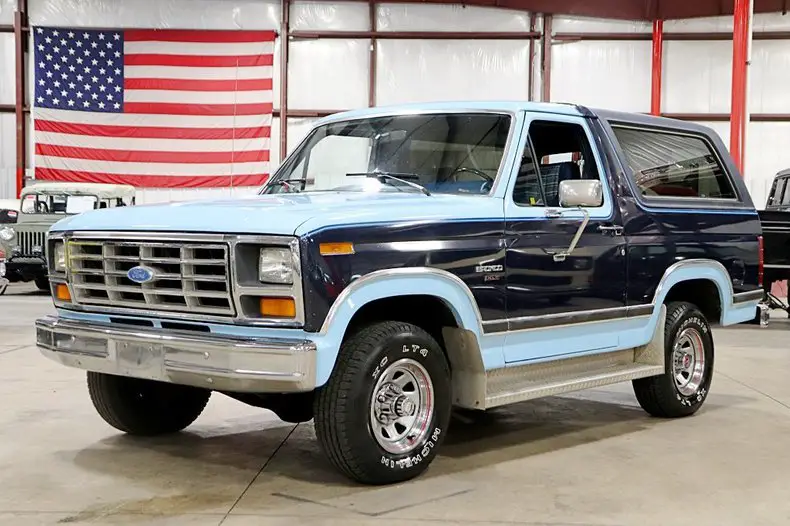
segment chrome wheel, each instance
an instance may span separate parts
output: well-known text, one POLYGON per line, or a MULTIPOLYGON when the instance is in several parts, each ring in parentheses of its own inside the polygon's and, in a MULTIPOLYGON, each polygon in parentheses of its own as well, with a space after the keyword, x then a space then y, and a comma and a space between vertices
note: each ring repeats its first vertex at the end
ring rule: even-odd
POLYGON ((435 400, 433 383, 426 369, 417 361, 406 358, 394 362, 384 370, 374 388, 370 406, 370 424, 373 435, 379 445, 388 452, 398 454, 406 453, 419 446, 429 431, 429 426, 434 410, 435 400))
POLYGON ((672 370, 676 389, 684 396, 690 396, 695 394, 703 381, 705 373, 705 359, 704 346, 701 334, 695 328, 686 328, 679 334, 673 347, 672 362, 672 370))

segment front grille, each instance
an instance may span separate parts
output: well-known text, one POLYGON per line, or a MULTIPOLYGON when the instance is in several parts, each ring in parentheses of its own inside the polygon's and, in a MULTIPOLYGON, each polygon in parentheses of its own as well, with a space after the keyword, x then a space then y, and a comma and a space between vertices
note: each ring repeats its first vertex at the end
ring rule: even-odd
POLYGON ((46 239, 46 232, 39 232, 21 231, 17 230, 16 234, 18 239, 17 244, 19 248, 21 256, 43 256, 46 239))
POLYGON ((228 245, 185 242, 118 241, 93 239, 89 241, 69 241, 68 248, 70 279, 75 301, 80 304, 197 314, 223 315, 231 316, 235 315, 228 273, 228 245), (153 271, 154 279, 141 284, 131 280, 127 274, 135 266, 144 266, 153 271))

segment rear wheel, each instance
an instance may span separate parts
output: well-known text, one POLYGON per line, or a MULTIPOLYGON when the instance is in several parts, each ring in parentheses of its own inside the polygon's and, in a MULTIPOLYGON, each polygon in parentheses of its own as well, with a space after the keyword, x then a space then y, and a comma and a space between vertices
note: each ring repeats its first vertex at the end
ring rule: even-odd
POLYGON ((660 376, 638 379, 632 382, 637 399, 643 409, 655 417, 673 418, 688 416, 700 409, 708 395, 712 381, 714 362, 714 347, 710 325, 702 313, 694 304, 686 302, 674 302, 667 305, 667 314, 665 328, 665 350, 666 372, 660 376))
POLYGON ((90 397, 95 408, 99 414, 109 425, 128 434, 149 436, 178 432, 193 423, 202 412, 208 402, 211 392, 203 389, 141 379, 111 375, 93 372, 87 372, 87 380, 90 397))
POLYGON ((326 385, 318 392, 315 405, 315 429, 320 445, 335 467, 352 479, 365 484, 388 484, 412 479, 422 473, 433 460, 446 434, 451 412, 451 390, 449 365, 442 348, 426 331, 414 325, 400 322, 379 322, 363 328, 343 343, 336 366, 326 385))

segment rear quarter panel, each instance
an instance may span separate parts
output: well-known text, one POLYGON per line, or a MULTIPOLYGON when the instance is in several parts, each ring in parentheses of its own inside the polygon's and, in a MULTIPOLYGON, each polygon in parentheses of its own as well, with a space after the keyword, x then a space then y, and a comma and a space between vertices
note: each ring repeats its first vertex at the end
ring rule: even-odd
POLYGON ((628 283, 627 298, 629 305, 648 303, 652 301, 662 277, 668 268, 679 261, 694 259, 707 259, 720 263, 726 269, 735 294, 760 289, 758 282, 760 220, 744 182, 720 138, 712 129, 694 124, 658 118, 616 114, 603 115, 597 123, 600 133, 607 138, 605 146, 608 155, 616 159, 619 202, 628 249, 627 266, 628 283), (676 131, 695 135, 706 140, 715 152, 736 190, 738 200, 690 199, 676 199, 646 200, 637 192, 632 173, 611 126, 620 123, 667 131, 676 131))

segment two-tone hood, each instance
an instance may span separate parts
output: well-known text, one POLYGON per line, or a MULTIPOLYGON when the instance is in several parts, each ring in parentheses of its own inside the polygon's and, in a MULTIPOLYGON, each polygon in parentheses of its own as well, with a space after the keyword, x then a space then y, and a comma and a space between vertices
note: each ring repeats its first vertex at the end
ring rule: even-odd
POLYGON ((173 203, 135 206, 91 211, 61 220, 52 227, 51 231, 143 231, 248 234, 299 235, 332 226, 409 221, 429 221, 483 219, 497 219, 503 216, 502 200, 481 196, 449 195, 434 194, 429 196, 414 192, 361 193, 357 192, 333 192, 327 193, 260 195, 226 200, 177 202, 173 203))

